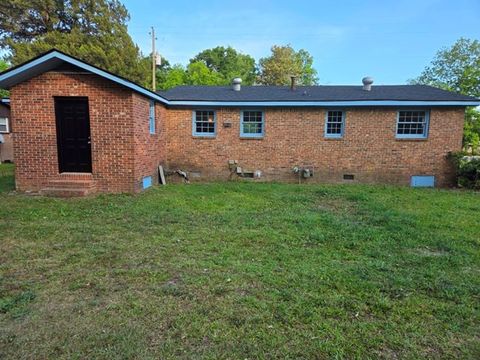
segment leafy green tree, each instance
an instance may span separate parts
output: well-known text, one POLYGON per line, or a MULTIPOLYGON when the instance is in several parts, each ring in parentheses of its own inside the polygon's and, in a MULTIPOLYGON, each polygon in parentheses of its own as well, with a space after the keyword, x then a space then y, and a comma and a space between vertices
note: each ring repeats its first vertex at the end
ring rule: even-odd
POLYGON ((127 9, 117 0, 3 0, 0 4, 0 47, 8 51, 7 60, 16 65, 52 48, 56 48, 60 50, 146 86, 150 83, 150 74, 148 70, 148 63, 142 60, 141 53, 130 37, 127 30, 127 23, 129 16, 127 9))
POLYGON ((302 49, 295 51, 290 45, 282 46, 274 45, 271 49, 272 54, 268 57, 262 58, 259 61, 260 72, 258 82, 265 85, 289 85, 291 81, 291 76, 296 76, 298 85, 314 85, 318 83, 317 73, 313 66, 313 57, 307 51, 302 49))
POLYGON ((197 54, 194 58, 190 60, 190 64, 198 62, 205 64, 208 69, 220 75, 222 85, 229 85, 234 78, 238 77, 242 78, 243 85, 253 85, 256 79, 256 68, 254 58, 249 55, 239 53, 234 48, 230 47, 217 46, 217 47, 211 49, 207 49, 197 54))
MULTIPOLYGON (((0 59, 0 72, 2 72, 8 68, 9 67, 7 62, 3 60, 0 59)), ((7 97, 9 96, 9 92, 5 90, 0 89, 0 98, 7 97)))
POLYGON ((202 62, 191 62, 185 69, 181 64, 177 64, 164 70, 166 72, 160 76, 157 70, 157 79, 162 80, 159 84, 160 89, 165 90, 181 85, 219 85, 223 84, 223 79, 221 75, 210 69, 202 62))
MULTIPOLYGON (((433 86, 471 96, 480 97, 480 41, 463 38, 459 38, 451 47, 442 49, 438 52, 429 66, 422 72, 418 78, 408 81, 413 84, 424 84, 433 86)), ((464 146, 470 145, 477 150, 480 145, 480 112, 473 108, 468 108, 466 112, 464 135, 464 146)))
POLYGON ((187 67, 187 72, 186 70, 187 78, 187 85, 222 85, 224 80, 220 74, 215 71, 208 68, 203 62, 198 61, 196 62, 191 62, 187 67))
POLYGON ((187 75, 185 70, 183 66, 176 64, 166 69, 164 74, 159 79, 158 85, 160 89, 165 90, 178 86, 187 84, 187 75))
POLYGON ((477 152, 480 150, 480 112, 474 108, 467 108, 465 116, 464 132, 463 141, 464 145, 471 146, 474 151, 477 152))

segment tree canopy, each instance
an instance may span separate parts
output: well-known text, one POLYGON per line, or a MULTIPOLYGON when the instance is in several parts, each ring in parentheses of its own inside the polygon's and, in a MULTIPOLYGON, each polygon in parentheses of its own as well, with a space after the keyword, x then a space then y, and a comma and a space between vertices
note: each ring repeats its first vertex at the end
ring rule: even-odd
POLYGON ((271 56, 259 59, 259 64, 260 72, 258 80, 260 84, 267 85, 289 85, 291 80, 291 76, 296 76, 298 85, 314 85, 318 83, 317 73, 313 66, 313 57, 307 51, 302 49, 295 51, 290 45, 282 46, 273 45, 271 49, 271 56))
POLYGON ((205 64, 207 68, 221 77, 220 83, 224 85, 230 84, 233 78, 240 77, 245 85, 253 85, 256 78, 256 70, 254 58, 249 55, 239 53, 234 48, 230 47, 217 46, 217 47, 211 49, 207 49, 197 54, 194 58, 190 60, 190 64, 201 62, 205 64))
MULTIPOLYGON (((430 65, 426 67, 419 77, 410 81, 410 83, 417 84, 425 84, 471 96, 480 97, 480 41, 463 38, 459 38, 451 47, 440 50, 436 55, 430 65)), ((466 117, 464 133, 464 145, 471 145, 474 149, 480 147, 480 114, 477 109, 469 108, 466 112, 466 117)))
POLYGON ((224 84, 224 78, 218 73, 208 68, 203 62, 197 61, 189 64, 186 68, 179 64, 169 66, 157 71, 157 78, 159 81, 159 87, 163 90, 167 90, 176 86, 183 85, 220 85, 224 84))
POLYGON ((16 65, 52 48, 56 48, 90 63, 118 74, 146 86, 149 80, 148 62, 143 61, 139 50, 130 37, 127 30, 127 23, 129 16, 127 9, 117 0, 3 0, 0 4, 0 46, 8 51, 7 60, 16 65))
POLYGON ((420 76, 412 81, 413 83, 426 84, 472 96, 480 97, 480 41, 461 38, 450 47, 439 51, 429 66, 427 66, 420 76))
MULTIPOLYGON (((1 72, 5 70, 9 67, 7 62, 3 60, 0 59, 0 72, 1 72)), ((9 92, 5 90, 1 89, 0 90, 0 98, 7 97, 9 96, 9 92)))
MULTIPOLYGON (((118 0, 2 0, 0 4, 0 49, 7 50, 5 60, 12 65, 17 65, 53 48, 60 50, 145 86, 149 86, 151 82, 151 58, 143 56, 128 33, 127 25, 129 14, 125 6, 118 0)), ((165 62, 156 71, 158 88, 166 89, 179 85, 229 85, 234 77, 241 77, 244 85, 252 85, 256 83, 271 85, 289 85, 291 75, 297 76, 299 84, 308 85, 317 83, 316 71, 313 67, 313 58, 308 52, 302 49, 297 52, 289 45, 286 46, 272 46, 272 56, 260 60, 260 73, 258 77, 255 59, 247 54, 243 54, 230 46, 219 46, 202 51, 192 58, 186 67, 165 62)))

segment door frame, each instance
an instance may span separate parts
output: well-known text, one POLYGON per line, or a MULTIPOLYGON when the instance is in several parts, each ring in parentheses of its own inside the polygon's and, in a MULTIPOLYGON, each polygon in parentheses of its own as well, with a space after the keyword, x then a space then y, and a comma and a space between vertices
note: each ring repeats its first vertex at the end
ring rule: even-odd
POLYGON ((57 150, 57 154, 58 168, 59 173, 69 173, 69 171, 64 171, 62 168, 63 161, 62 154, 62 148, 61 139, 62 133, 61 127, 59 123, 60 116, 59 115, 59 109, 57 106, 57 101, 77 101, 81 100, 86 102, 87 108, 87 117, 89 134, 90 150, 90 172, 78 172, 88 174, 93 172, 93 162, 91 140, 91 134, 90 113, 89 100, 87 96, 53 96, 54 102, 55 121, 56 129, 57 150))

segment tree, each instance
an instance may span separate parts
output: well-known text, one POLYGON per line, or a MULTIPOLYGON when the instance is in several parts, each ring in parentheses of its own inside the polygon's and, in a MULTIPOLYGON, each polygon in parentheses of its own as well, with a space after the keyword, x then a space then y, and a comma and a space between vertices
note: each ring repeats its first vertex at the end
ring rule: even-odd
POLYGON ((165 90, 178 86, 187 84, 187 78, 185 69, 181 65, 177 64, 165 70, 165 74, 160 77, 158 84, 160 89, 165 90))
POLYGON ((196 62, 191 62, 187 67, 186 75, 188 76, 186 81, 188 85, 222 85, 224 80, 222 76, 218 73, 213 70, 209 69, 203 62, 198 61, 196 62))
MULTIPOLYGON (((461 38, 449 48, 445 48, 439 51, 431 63, 421 74, 418 78, 408 81, 414 84, 424 84, 433 86, 471 96, 480 97, 480 41, 461 38)), ((464 135, 464 145, 470 145, 475 149, 479 147, 480 143, 480 112, 470 107, 466 112, 464 135)))
MULTIPOLYGON (((7 62, 3 60, 0 59, 0 72, 3 72, 5 70, 9 67, 7 62)), ((0 89, 0 98, 7 97, 9 96, 9 92, 5 90, 0 89)))
POLYGON ((256 78, 256 70, 254 58, 249 55, 239 53, 234 48, 230 47, 217 46, 217 47, 211 49, 207 49, 197 54, 194 58, 190 60, 190 63, 202 62, 210 70, 220 75, 222 79, 221 83, 224 85, 229 85, 234 78, 238 77, 242 78, 243 84, 248 85, 253 85, 256 78))
POLYGON ((129 16, 127 9, 117 0, 3 0, 0 4, 0 47, 8 51, 7 60, 16 65, 52 48, 56 48, 90 63, 125 77, 143 85, 150 84, 148 65, 142 58, 139 50, 130 37, 127 30, 127 23, 129 16))
POLYGON ((295 76, 299 85, 314 85, 318 83, 317 73, 313 66, 313 57, 307 51, 302 49, 295 51, 290 45, 282 46, 273 45, 271 49, 272 54, 268 57, 259 59, 260 74, 258 79, 261 84, 268 85, 289 85, 291 80, 291 76, 295 76))
POLYGON ((209 69, 203 62, 191 62, 185 69, 181 64, 177 64, 164 70, 165 73, 158 76, 159 72, 157 70, 157 79, 162 79, 158 86, 163 90, 167 90, 176 86, 183 85, 220 85, 223 83, 223 79, 221 75, 214 71, 209 69))

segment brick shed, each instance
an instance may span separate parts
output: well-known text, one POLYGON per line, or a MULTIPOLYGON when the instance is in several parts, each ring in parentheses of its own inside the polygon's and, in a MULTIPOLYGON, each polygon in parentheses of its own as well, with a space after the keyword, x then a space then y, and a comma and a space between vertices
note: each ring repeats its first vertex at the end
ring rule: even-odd
POLYGON ((465 106, 480 105, 480 100, 426 86, 371 86, 367 78, 364 86, 268 87, 264 86, 242 87, 239 82, 232 87, 181 87, 157 93, 56 50, 53 50, 0 74, 0 87, 9 89, 16 169, 16 190, 64 196, 81 195, 97 192, 136 192, 158 182, 158 166, 186 171, 192 180, 222 180, 252 177, 259 180, 384 183, 447 186, 452 184, 453 171, 446 158, 449 152, 461 150, 465 106))

